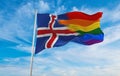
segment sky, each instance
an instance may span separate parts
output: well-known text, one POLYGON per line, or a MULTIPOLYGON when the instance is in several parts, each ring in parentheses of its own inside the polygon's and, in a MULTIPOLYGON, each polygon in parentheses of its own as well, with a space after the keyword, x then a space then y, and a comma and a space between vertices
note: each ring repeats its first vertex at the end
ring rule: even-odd
POLYGON ((35 9, 37 9, 39 13, 43 13, 60 14, 72 11, 80 11, 89 14, 93 14, 100 11, 104 13, 101 19, 101 28, 105 34, 105 38, 103 42, 101 43, 89 46, 85 46, 77 43, 70 42, 64 46, 55 48, 47 49, 46 49, 39 53, 34 56, 33 71, 33 76, 119 76, 120 74, 120 33, 119 35, 120 29, 120 0, 0 0, 0 76, 29 76, 30 64, 31 51, 32 41, 33 32, 34 18, 35 14, 34 13, 35 9))

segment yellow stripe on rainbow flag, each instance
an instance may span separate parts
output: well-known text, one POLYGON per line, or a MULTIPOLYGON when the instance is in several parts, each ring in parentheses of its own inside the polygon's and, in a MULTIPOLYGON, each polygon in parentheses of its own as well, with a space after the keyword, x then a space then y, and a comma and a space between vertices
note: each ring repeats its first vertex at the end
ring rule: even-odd
POLYGON ((73 19, 69 20, 58 20, 59 23, 63 25, 67 25, 71 24, 80 25, 85 27, 90 25, 96 22, 101 21, 99 20, 89 20, 77 19, 73 19))
POLYGON ((84 32, 88 32, 100 27, 100 22, 96 22, 86 27, 80 26, 82 25, 77 25, 73 24, 65 25, 66 26, 72 31, 79 31, 80 30, 84 32))

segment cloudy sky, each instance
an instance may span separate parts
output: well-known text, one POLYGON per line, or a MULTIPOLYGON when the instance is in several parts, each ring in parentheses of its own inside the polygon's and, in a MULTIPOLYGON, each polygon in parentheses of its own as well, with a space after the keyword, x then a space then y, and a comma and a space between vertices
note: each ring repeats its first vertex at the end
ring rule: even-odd
POLYGON ((30 62, 31 51, 32 39, 33 32, 34 16, 34 10, 37 9, 39 13, 45 13, 60 14, 72 11, 80 11, 84 12, 88 14, 93 14, 99 11, 103 11, 103 16, 101 20, 101 28, 105 34, 105 38, 104 42, 90 46, 86 46, 74 43, 71 42, 64 46, 55 48, 47 49, 44 50, 38 54, 34 56, 33 76, 120 76, 120 33, 120 4, 120 0, 67 0, 0 0, 0 76, 29 76, 30 62))

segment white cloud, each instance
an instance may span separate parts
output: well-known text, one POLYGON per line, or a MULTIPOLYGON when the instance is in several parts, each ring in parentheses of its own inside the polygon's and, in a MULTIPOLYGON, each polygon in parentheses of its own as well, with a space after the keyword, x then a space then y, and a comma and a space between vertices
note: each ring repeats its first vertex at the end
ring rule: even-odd
MULTIPOLYGON (((67 66, 61 67, 57 67, 51 68, 46 71, 42 71, 45 69, 43 66, 38 66, 38 67, 37 69, 33 69, 33 76, 40 76, 38 75, 43 76, 59 76, 57 75, 62 76, 69 76, 67 75, 72 76, 90 76, 88 75, 95 76, 119 76, 119 73, 120 69, 118 67, 120 66, 114 66, 110 67, 112 66, 102 67, 65 67, 67 66), (38 69, 39 67, 39 71, 38 69), (66 69, 63 69, 64 68, 66 69)), ((12 66, 6 66, 8 67, 1 67, 0 70, 0 72, 1 70, 0 75, 4 76, 8 76, 8 74, 6 75, 7 72, 9 72, 9 76, 28 76, 29 74, 29 67, 12 66)))
POLYGON ((71 68, 67 67, 64 69, 63 70, 64 67, 58 68, 56 67, 55 69, 51 69, 51 70, 47 72, 44 72, 40 75, 43 76, 49 76, 47 75, 52 76, 58 76, 56 75, 63 76, 90 76, 88 75, 95 76, 119 76, 119 69, 113 68, 115 67, 105 69, 105 68, 90 67, 73 67, 71 68))
POLYGON ((6 66, 8 67, 2 66, 4 67, 0 67, 0 75, 3 76, 28 76, 29 75, 28 71, 30 70, 24 67, 14 66, 6 66))
POLYGON ((5 20, 4 18, 4 23, 1 24, 3 25, 0 29, 0 39, 6 40, 16 44, 16 47, 14 44, 14 48, 12 45, 12 47, 6 46, 7 47, 15 49, 18 49, 24 51, 22 50, 27 51, 31 51, 27 49, 30 49, 31 45, 32 32, 34 21, 34 11, 32 3, 28 3, 18 8, 14 14, 11 13, 11 14, 10 18, 9 16, 7 17, 11 20, 5 20), (22 47, 21 45, 22 43, 22 47))
MULTIPOLYGON (((21 57, 17 58, 5 58, 1 60, 0 61, 1 61, 0 66, 0 76, 28 76, 29 74, 29 67, 30 69, 29 64, 30 64, 28 60, 26 58, 28 57, 21 57)), ((30 60, 30 59, 29 58, 29 60, 30 60)))
POLYGON ((49 4, 46 2, 43 1, 45 0, 40 0, 38 6, 40 14, 41 12, 45 12, 49 10, 50 10, 49 4))
POLYGON ((4 20, 5 23, 1 24, 4 26, 1 28, 0 29, 0 36, 1 34, 0 38, 10 41, 17 43, 21 43, 23 41, 20 41, 22 40, 30 43, 31 42, 27 39, 30 35, 31 36, 28 31, 32 29, 30 27, 34 26, 31 24, 30 26, 29 23, 30 22, 26 23, 28 22, 24 22, 26 21, 25 18, 29 20, 31 17, 32 19, 33 12, 32 5, 29 3, 27 4, 23 6, 18 9, 17 10, 15 14, 12 14, 12 17, 10 17, 10 20, 4 20), (24 26, 26 25, 24 24, 29 25, 29 28, 26 26, 24 26), (16 38, 20 38, 18 39, 16 38), (21 39, 21 40, 18 40, 20 39, 21 39))
POLYGON ((113 9, 108 10, 103 8, 99 10, 102 10, 104 14, 103 15, 103 21, 108 21, 113 22, 120 21, 120 16, 119 18, 120 10, 120 5, 118 5, 118 6, 113 8, 113 9))
POLYGON ((97 12, 98 10, 97 9, 93 9, 87 8, 83 6, 80 8, 78 8, 74 6, 72 9, 72 11, 79 11, 84 12, 88 14, 93 14, 97 12))
POLYGON ((32 50, 32 45, 27 45, 19 44, 19 45, 12 47, 10 47, 10 48, 18 50, 18 49, 24 52, 26 52, 30 53, 32 50))
MULTIPOLYGON (((90 76, 88 75, 95 76, 119 76, 120 66, 120 55, 119 46, 116 50, 114 49, 105 48, 107 45, 104 46, 104 48, 100 46, 95 49, 91 49, 91 47, 85 46, 78 46, 78 44, 72 45, 72 42, 65 47, 62 47, 67 49, 58 48, 60 49, 57 49, 57 48, 50 50, 45 50, 34 57, 34 61, 33 76, 39 76, 37 75, 46 76, 58 76, 56 75, 63 76, 83 76, 90 76), (42 54, 47 54, 47 56, 42 56, 42 54), (67 47, 68 46, 70 47, 67 47), (73 47, 75 48, 72 48, 73 47), (97 50, 98 49, 100 50, 97 50)), ((29 67, 30 57, 19 57, 21 58, 9 59, 4 59, 5 62, 9 64, 7 65, 5 65, 3 69, 3 67, 0 67, 0 75, 4 75, 5 76, 5 74, 8 70, 10 76, 13 76, 18 74, 18 76, 28 75, 29 73, 29 67), (16 66, 12 66, 15 64, 17 64, 16 66), (5 69, 6 71, 4 71, 5 69), (25 65, 22 65, 23 64, 25 65)))
POLYGON ((102 44, 102 45, 114 42, 115 41, 120 40, 120 33, 119 35, 120 29, 120 24, 116 24, 118 25, 114 25, 105 29, 104 30, 105 36, 105 40, 102 44))
POLYGON ((56 14, 60 14, 65 12, 66 10, 65 6, 63 5, 59 7, 55 10, 54 14, 55 13, 56 14))
POLYGON ((120 65, 120 61, 119 57, 120 59, 119 53, 120 55, 119 47, 118 50, 113 50, 115 49, 110 50, 109 48, 96 48, 100 50, 94 50, 87 48, 84 47, 80 48, 77 46, 72 46, 75 48, 70 48, 66 50, 60 50, 62 51, 56 50, 51 50, 54 51, 52 55, 48 57, 44 58, 39 57, 34 59, 36 60, 35 63, 35 70, 34 72, 39 75, 40 73, 38 72, 42 72, 41 76, 54 76, 58 75, 63 76, 74 76, 72 75, 77 76, 90 76, 88 75, 95 76, 119 76, 120 67, 119 63, 120 65), (76 48, 78 49, 75 49, 76 48), (63 69, 64 68, 66 69, 63 69), (40 70, 42 71, 39 71, 40 70))
POLYGON ((72 11, 79 11, 79 9, 78 8, 74 6, 72 9, 72 11))

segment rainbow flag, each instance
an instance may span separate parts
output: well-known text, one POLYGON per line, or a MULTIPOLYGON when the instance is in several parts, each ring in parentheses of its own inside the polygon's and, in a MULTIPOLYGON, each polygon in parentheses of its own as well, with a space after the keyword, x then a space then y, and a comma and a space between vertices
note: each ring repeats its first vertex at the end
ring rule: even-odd
POLYGON ((65 26, 69 28, 69 30, 73 31, 74 32, 78 32, 80 36, 72 40, 73 41, 81 43, 86 45, 90 45, 95 43, 99 43, 99 42, 103 41, 103 37, 104 35, 101 29, 100 28, 100 18, 101 18, 103 13, 101 12, 99 12, 95 14, 89 15, 82 12, 78 12, 76 11, 74 12, 70 12, 65 14, 65 17, 66 15, 68 19, 67 20, 65 19, 61 19, 57 21, 60 23, 60 24, 65 26))
POLYGON ((43 50, 44 49, 49 48, 62 46, 66 44, 71 41, 74 42, 85 45, 91 45, 97 43, 102 42, 104 38, 104 35, 101 29, 100 28, 100 19, 102 16, 102 12, 99 12, 95 14, 91 15, 86 14, 82 12, 74 11, 76 12, 70 12, 63 14, 58 15, 44 14, 39 14, 38 12, 37 17, 37 39, 36 44, 35 53, 37 53, 43 50))

